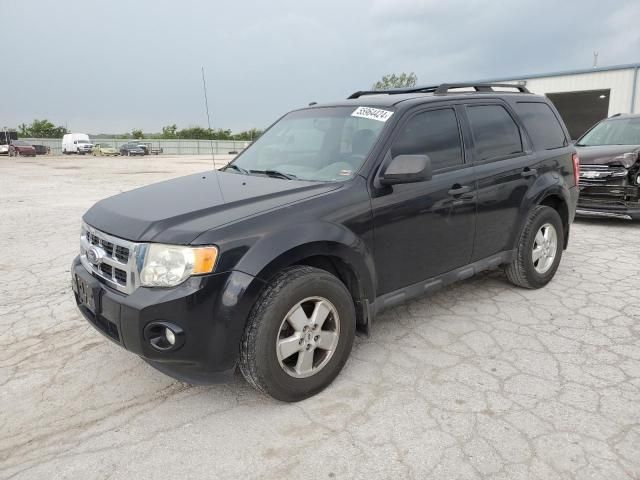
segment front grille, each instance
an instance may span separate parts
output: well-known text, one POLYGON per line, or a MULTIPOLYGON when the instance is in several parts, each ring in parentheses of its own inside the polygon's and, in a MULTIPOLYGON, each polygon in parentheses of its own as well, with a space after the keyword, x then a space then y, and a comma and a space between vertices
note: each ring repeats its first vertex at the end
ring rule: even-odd
POLYGON ((627 170, 621 166, 599 165, 580 165, 580 183, 591 184, 601 184, 614 182, 621 185, 626 183, 627 170))
POLYGON ((123 285, 126 285, 127 279, 127 275, 126 271, 116 268, 114 270, 113 276, 115 280, 119 283, 123 285))
POLYGON ((99 265, 99 267, 100 271, 106 276, 110 278, 112 277, 113 271, 113 267, 110 265, 103 263, 99 265))
POLYGON ((116 248, 115 255, 118 260, 124 263, 128 262, 129 256, 129 249, 126 248, 119 245, 116 248))
POLYGON ((81 261, 85 269, 112 287, 124 293, 132 293, 137 286, 137 267, 135 263, 135 252, 141 245, 115 237, 85 225, 81 239, 81 261))

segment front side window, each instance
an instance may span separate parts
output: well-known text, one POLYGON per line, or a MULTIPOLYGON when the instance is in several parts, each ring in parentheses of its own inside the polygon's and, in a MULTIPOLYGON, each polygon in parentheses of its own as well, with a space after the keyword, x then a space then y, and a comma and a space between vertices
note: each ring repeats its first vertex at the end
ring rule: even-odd
POLYGON ((617 145, 640 145, 640 118, 616 118, 603 121, 598 124, 581 137, 576 143, 577 146, 617 145))
POLYGON ((393 157, 400 155, 428 155, 431 160, 433 170, 438 170, 463 164, 462 145, 456 115, 453 109, 443 109, 423 112, 415 115, 406 123, 392 145, 391 152, 393 157))
POLYGON ((522 142, 518 126, 505 108, 499 105, 479 105, 475 106, 467 106, 467 113, 475 145, 477 160, 485 161, 508 157, 523 152, 522 142))
POLYGON ((232 173, 239 172, 255 175, 278 172, 294 179, 316 181, 344 181, 353 177, 361 166, 372 148, 393 112, 388 109, 357 107, 322 107, 291 112, 278 121, 224 170, 232 173))

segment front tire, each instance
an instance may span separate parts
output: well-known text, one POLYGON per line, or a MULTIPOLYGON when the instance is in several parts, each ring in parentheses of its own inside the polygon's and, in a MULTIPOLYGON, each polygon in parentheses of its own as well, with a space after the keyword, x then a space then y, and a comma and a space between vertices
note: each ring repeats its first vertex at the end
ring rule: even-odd
POLYGON ((345 286, 338 278, 323 270, 306 266, 295 266, 282 271, 274 277, 262 293, 250 313, 241 346, 240 369, 244 377, 254 388, 279 400, 290 402, 299 401, 314 395, 328 386, 340 372, 348 357, 354 341, 356 321, 353 299, 345 286))
POLYGON ((551 281, 557 270, 562 256, 564 241, 564 232, 561 218, 557 211, 551 207, 538 205, 532 210, 522 231, 519 239, 514 260, 505 269, 507 277, 514 285, 531 289, 541 288, 551 281))

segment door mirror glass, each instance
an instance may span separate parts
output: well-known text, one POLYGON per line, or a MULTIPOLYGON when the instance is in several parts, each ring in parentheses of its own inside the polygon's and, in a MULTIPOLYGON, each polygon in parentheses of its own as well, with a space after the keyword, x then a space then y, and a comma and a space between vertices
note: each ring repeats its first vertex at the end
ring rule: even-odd
POLYGON ((380 179, 380 184, 385 185, 420 182, 430 180, 432 177, 431 161, 428 155, 398 155, 392 159, 384 170, 380 179))

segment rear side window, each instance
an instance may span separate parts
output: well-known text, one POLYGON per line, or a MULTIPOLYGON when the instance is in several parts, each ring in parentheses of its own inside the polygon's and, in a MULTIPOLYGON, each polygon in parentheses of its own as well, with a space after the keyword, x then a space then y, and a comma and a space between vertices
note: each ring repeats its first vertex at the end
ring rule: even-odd
POLYGON ((542 150, 548 150, 562 147, 566 145, 566 138, 561 126, 557 118, 551 109, 546 103, 536 102, 518 102, 516 105, 516 111, 536 148, 542 150))
POLYGON ((428 155, 431 160, 433 169, 437 170, 460 165, 464 162, 463 158, 461 140, 456 116, 453 109, 441 109, 428 111, 416 114, 405 124, 391 148, 392 156, 405 155, 428 155))
POLYGON ((499 105, 479 105, 477 106, 467 106, 467 112, 474 140, 478 160, 483 161, 497 159, 517 154, 523 151, 522 142, 519 128, 505 108, 499 105))

